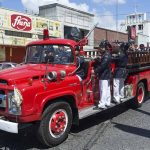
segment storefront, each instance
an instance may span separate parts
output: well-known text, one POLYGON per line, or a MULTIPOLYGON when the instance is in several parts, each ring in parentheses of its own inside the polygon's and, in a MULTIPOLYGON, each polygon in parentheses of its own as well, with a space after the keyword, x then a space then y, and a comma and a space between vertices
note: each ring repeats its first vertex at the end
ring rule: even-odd
POLYGON ((62 27, 61 23, 57 21, 55 21, 45 18, 34 16, 29 15, 13 11, 5 9, 0 8, 0 62, 7 61, 15 62, 20 63, 24 60, 25 54, 25 48, 26 44, 34 40, 40 39, 42 38, 43 30, 44 28, 48 28, 50 33, 50 36, 55 38, 59 38, 61 37, 62 27))

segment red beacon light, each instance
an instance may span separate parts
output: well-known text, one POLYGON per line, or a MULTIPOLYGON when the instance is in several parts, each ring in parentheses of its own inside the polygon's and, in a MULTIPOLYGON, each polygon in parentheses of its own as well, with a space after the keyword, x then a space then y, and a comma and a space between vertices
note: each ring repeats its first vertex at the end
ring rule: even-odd
POLYGON ((44 40, 49 39, 49 33, 48 29, 44 29, 43 32, 43 38, 44 40))

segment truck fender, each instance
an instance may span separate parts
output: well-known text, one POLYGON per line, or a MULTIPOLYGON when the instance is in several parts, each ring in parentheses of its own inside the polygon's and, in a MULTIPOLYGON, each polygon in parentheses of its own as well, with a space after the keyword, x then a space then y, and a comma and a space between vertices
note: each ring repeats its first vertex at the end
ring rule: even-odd
MULTIPOLYGON (((77 103, 76 99, 77 101, 75 93, 71 91, 67 91, 65 92, 60 92, 62 93, 58 92, 60 93, 51 94, 47 96, 39 103, 41 105, 39 106, 38 107, 39 114, 40 112, 41 114, 45 106, 49 103, 53 103, 57 100, 61 100, 59 99, 64 98, 65 99, 66 97, 66 100, 68 96, 68 100, 70 96, 71 98, 72 96, 72 100, 73 99, 75 103, 74 102, 75 106, 73 106, 77 108, 77 104, 76 101, 77 103)), ((69 100, 68 101, 69 104, 69 100)))

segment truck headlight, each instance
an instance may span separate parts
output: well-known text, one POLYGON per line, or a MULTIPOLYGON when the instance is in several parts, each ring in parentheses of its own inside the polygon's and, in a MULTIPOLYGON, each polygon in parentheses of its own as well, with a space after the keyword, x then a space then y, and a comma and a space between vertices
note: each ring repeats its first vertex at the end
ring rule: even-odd
POLYGON ((53 71, 51 73, 50 71, 47 75, 47 79, 50 81, 54 81, 57 80, 57 72, 53 71))
POLYGON ((20 115, 21 113, 21 104, 23 99, 21 94, 19 90, 16 88, 14 88, 14 91, 12 91, 8 92, 8 99, 9 113, 11 114, 20 115))

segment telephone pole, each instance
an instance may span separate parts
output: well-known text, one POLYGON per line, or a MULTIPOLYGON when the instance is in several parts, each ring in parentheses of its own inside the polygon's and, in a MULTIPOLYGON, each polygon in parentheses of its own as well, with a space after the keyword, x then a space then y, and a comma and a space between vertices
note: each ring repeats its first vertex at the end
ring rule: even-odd
POLYGON ((118 0, 116 0, 116 39, 118 42, 118 0))

